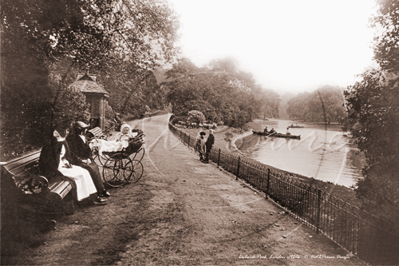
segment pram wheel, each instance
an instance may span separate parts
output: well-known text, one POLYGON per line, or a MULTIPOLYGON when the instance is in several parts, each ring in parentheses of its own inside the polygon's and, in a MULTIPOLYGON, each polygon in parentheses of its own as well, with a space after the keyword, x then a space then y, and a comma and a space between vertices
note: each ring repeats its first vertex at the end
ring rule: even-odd
POLYGON ((132 154, 134 156, 130 159, 134 160, 141 161, 143 158, 145 154, 145 150, 144 147, 140 147, 140 149, 136 152, 132 154))
POLYGON ((95 158, 94 156, 94 162, 98 165, 104 165, 105 163, 109 158, 107 155, 102 155, 102 156, 98 154, 98 156, 97 154, 95 158))
POLYGON ((123 156, 123 154, 118 153, 109 157, 105 162, 103 166, 103 176, 105 183, 111 187, 119 187, 125 184, 129 181, 130 177, 132 174, 132 169, 133 163, 129 157, 123 156))
POLYGON ((130 182, 136 183, 137 182, 140 180, 143 174, 143 170, 144 171, 142 163, 138 160, 130 160, 126 165, 125 175, 125 179, 130 182))

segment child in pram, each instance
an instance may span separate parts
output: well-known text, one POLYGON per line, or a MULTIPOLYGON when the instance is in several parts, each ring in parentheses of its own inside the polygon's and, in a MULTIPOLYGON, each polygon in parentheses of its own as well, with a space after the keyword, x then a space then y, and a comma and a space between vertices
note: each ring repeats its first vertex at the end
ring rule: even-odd
POLYGON ((99 155, 102 156, 103 151, 104 152, 113 152, 122 151, 128 147, 129 145, 129 140, 135 137, 139 133, 135 132, 132 132, 130 125, 126 124, 122 124, 121 127, 121 131, 112 136, 107 140, 101 139, 97 139, 92 142, 92 145, 98 148, 99 155))

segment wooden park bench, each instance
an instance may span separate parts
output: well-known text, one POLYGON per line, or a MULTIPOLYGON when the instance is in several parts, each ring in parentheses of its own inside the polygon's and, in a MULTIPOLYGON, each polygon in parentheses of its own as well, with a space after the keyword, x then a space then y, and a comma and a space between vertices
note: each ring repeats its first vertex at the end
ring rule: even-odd
POLYGON ((103 137, 103 133, 100 127, 97 127, 93 128, 87 131, 93 135, 93 137, 99 138, 103 137))
POLYGON ((1 162, 1 182, 2 204, 4 204, 3 199, 7 201, 11 198, 17 201, 31 205, 43 211, 56 212, 63 212, 67 214, 70 214, 74 212, 73 200, 71 196, 65 199, 70 193, 72 189, 72 185, 69 181, 61 179, 57 179, 49 181, 46 177, 40 175, 38 165, 39 164, 40 150, 37 150, 5 162, 1 162))

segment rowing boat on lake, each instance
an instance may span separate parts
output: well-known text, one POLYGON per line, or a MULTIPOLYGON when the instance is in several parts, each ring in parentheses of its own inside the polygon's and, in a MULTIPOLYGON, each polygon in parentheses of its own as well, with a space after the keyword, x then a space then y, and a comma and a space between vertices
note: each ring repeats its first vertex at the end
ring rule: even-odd
POLYGON ((253 131, 253 134, 261 135, 263 136, 276 137, 285 138, 300 139, 300 135, 294 135, 278 133, 266 133, 262 131, 253 131))
POLYGON ((304 128, 304 126, 295 125, 292 125, 288 126, 288 128, 304 128))

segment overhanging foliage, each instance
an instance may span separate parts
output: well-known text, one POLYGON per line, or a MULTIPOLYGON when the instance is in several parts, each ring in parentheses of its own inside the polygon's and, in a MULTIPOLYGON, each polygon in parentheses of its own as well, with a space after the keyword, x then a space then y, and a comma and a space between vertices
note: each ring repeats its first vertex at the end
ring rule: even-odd
MULTIPOLYGON (((1 45, 1 108, 2 120, 1 135, 11 137, 8 142, 2 142, 2 151, 7 150, 12 151, 16 154, 23 152, 29 146, 36 148, 40 147, 40 141, 32 142, 29 133, 38 131, 42 133, 46 130, 39 125, 43 125, 48 118, 47 113, 51 113, 50 120, 58 119, 54 113, 56 104, 62 104, 64 99, 59 97, 66 89, 71 79, 71 73, 82 72, 88 68, 99 77, 102 84, 111 85, 112 97, 119 93, 113 93, 121 88, 126 90, 126 95, 122 99, 122 108, 141 112, 142 101, 136 96, 143 94, 143 83, 148 72, 160 65, 173 59, 176 52, 174 44, 177 38, 178 21, 174 13, 163 0, 53 0, 3 0, 2 4, 1 45), (14 128, 19 130, 18 136, 14 133, 14 128), (14 115, 15 119, 5 119, 14 115), (30 112, 25 111, 28 105, 30 112), (31 117, 35 113, 35 118, 31 117)), ((70 116, 69 110, 81 110, 79 96, 69 101, 73 108, 60 108, 64 118, 70 116)), ((147 96, 152 99, 163 98, 155 94, 147 96)), ((156 107, 158 103, 156 99, 152 105, 156 107)))
POLYGON ((349 116, 351 120, 353 134, 360 149, 365 153, 368 165, 363 170, 364 179, 359 181, 356 191, 359 198, 363 200, 363 208, 381 217, 389 219, 396 224, 399 217, 399 163, 399 63, 398 59, 399 27, 399 6, 396 0, 377 0, 378 8, 377 14, 372 19, 372 26, 379 28, 379 35, 376 36, 374 46, 375 58, 379 64, 379 68, 365 71, 361 76, 362 80, 347 88, 346 97, 348 102, 349 116))

